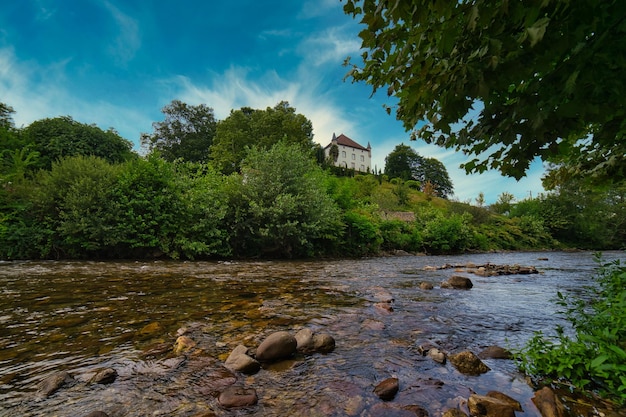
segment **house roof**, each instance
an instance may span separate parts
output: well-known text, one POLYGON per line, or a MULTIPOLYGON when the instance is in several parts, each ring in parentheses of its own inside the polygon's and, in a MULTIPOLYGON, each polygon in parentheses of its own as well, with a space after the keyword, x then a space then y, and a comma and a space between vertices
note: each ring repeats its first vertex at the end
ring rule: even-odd
MULTIPOLYGON (((366 148, 356 142, 343 134, 338 135, 340 136, 335 136, 335 134, 333 134, 333 138, 331 142, 327 147, 329 147, 332 143, 332 142, 336 140, 337 144, 353 148, 367 151, 372 148, 367 148, 366 148)), ((368 146, 369 147, 369 143, 368 146)))

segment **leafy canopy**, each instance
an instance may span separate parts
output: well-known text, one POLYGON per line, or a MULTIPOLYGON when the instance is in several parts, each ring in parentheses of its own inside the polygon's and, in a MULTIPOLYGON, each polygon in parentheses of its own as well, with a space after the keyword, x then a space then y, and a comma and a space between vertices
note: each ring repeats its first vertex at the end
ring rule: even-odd
POLYGON ((359 34, 363 46, 362 65, 353 64, 347 77, 370 84, 374 91, 383 88, 398 99, 397 116, 408 130, 424 125, 413 133, 414 137, 445 147, 460 150, 474 157, 462 166, 469 172, 482 172, 488 169, 498 169, 505 175, 520 179, 537 156, 545 161, 556 157, 578 175, 591 175, 599 181, 625 177, 626 131, 625 108, 626 84, 621 70, 626 66, 626 4, 620 0, 536 0, 525 2, 481 0, 413 0, 345 0, 344 13, 360 18, 365 28, 359 34))
POLYGON ((282 101, 272 108, 268 107, 264 110, 260 110, 244 107, 238 110, 232 110, 229 116, 218 124, 215 139, 210 151, 211 161, 222 173, 229 174, 240 170, 242 161, 246 156, 249 148, 255 146, 261 149, 268 149, 277 143, 283 140, 291 144, 296 144, 306 151, 314 151, 312 122, 302 114, 296 113, 296 109, 290 106, 288 102, 282 101))
POLYGON ((414 180, 419 182, 424 186, 432 187, 432 192, 440 197, 445 198, 453 193, 453 184, 444 165, 438 160, 434 158, 426 158, 422 156, 409 146, 402 144, 396 146, 392 152, 385 159, 385 174, 390 178, 399 178, 403 180, 414 180))
POLYGON ((214 116, 213 109, 203 104, 197 105, 190 105, 178 100, 174 100, 161 110, 165 117, 163 121, 152 123, 154 132, 151 134, 141 133, 141 143, 151 151, 155 150, 159 151, 162 157, 170 162, 180 158, 188 162, 207 162, 211 145, 216 131, 217 122, 214 116))

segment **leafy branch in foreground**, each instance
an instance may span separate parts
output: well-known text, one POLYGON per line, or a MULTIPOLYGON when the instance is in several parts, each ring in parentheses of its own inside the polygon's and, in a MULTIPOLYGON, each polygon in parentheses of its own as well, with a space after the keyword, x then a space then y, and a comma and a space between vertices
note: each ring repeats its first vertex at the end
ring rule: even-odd
POLYGON ((597 261, 600 265, 596 288, 591 289, 591 296, 586 299, 569 300, 559 292, 557 303, 564 308, 563 315, 572 324, 576 337, 569 337, 561 326, 556 328, 556 337, 550 338, 541 332, 537 332, 520 353, 520 368, 537 380, 547 380, 570 383, 578 389, 593 390, 608 399, 622 404, 626 402, 626 265, 621 265, 619 260, 604 264, 598 255, 597 261))

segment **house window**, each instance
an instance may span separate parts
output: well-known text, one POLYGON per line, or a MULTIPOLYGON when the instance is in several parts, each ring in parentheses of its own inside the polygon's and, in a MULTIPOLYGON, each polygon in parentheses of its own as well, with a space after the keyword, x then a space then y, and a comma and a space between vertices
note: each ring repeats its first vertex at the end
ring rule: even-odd
POLYGON ((361 165, 360 167, 360 171, 363 172, 365 172, 365 168, 364 165, 361 165))
POLYGON ((342 151, 342 158, 346 158, 346 152, 344 151, 342 151))
POLYGON ((364 157, 362 154, 360 157, 361 162, 364 162, 364 157))
POLYGON ((354 169, 355 169, 355 164, 353 161, 351 164, 351 168, 354 169))
POLYGON ((352 154, 352 160, 355 160, 356 156, 355 154, 352 154))

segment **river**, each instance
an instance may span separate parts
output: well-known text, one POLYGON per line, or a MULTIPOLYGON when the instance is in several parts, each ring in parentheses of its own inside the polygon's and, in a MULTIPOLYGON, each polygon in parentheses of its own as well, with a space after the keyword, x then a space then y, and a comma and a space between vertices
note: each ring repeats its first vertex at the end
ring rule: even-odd
MULTIPOLYGON (((407 415, 406 405, 418 405, 435 417, 448 408, 465 408, 469 394, 498 390, 520 401, 524 410, 518 416, 540 416, 531 399, 534 392, 510 360, 484 360, 492 370, 480 376, 461 375, 449 362, 443 365, 421 355, 417 346, 425 340, 438 344, 447 354, 467 350, 477 353, 487 346, 520 347, 538 330, 550 333, 562 321, 554 301, 557 290, 566 295, 583 295, 597 265, 591 252, 529 252, 476 254, 446 257, 405 256, 350 260, 197 262, 151 261, 121 262, 0 262, 0 416, 84 416, 98 409, 112 416, 344 416, 407 415), (238 343, 254 348, 269 334, 282 329, 293 333, 305 327, 334 336, 337 345, 332 353, 301 356, 265 367, 254 376, 236 375, 237 383, 256 389, 259 401, 254 407, 231 410, 221 408, 214 396, 219 384, 228 379, 218 377, 223 361, 238 343), (471 290, 444 289, 439 284, 455 273, 455 268, 428 270, 427 266, 471 264, 535 265, 540 274, 484 277, 462 272, 475 284, 471 290), (171 347, 184 327, 198 346, 194 354, 184 360, 170 354, 150 355, 151 350, 171 347), (63 369, 73 376, 72 382, 47 398, 36 397, 37 385, 48 376, 63 369), (383 402, 371 392, 378 382, 392 376, 399 379, 400 390, 393 401, 383 402), (89 382, 98 369, 113 368, 119 374, 112 384, 93 384, 89 382), (392 295, 392 313, 376 308, 382 294, 392 295), (432 291, 419 288, 422 281, 434 284, 432 291)), ((602 403, 589 403, 583 408, 571 406, 578 400, 566 398, 576 416, 602 416, 602 403)), ((625 252, 606 252, 605 259, 626 258, 625 252)))

